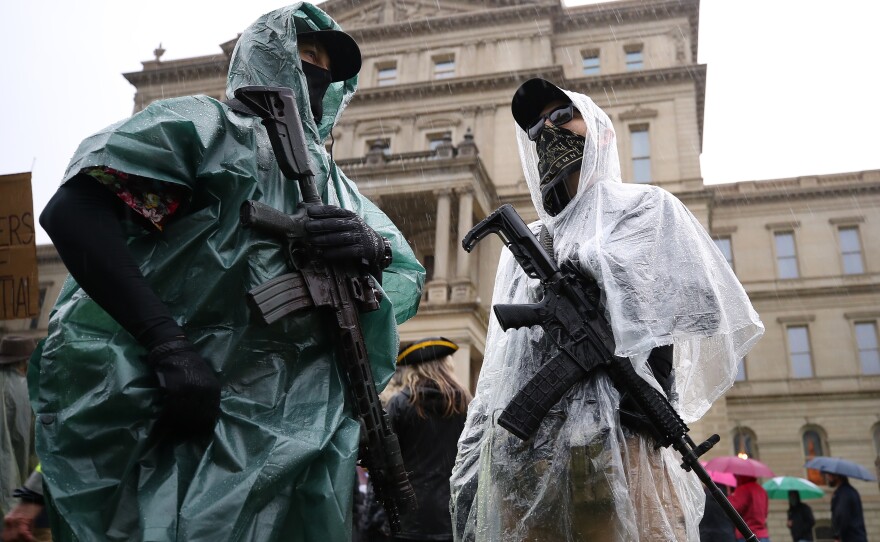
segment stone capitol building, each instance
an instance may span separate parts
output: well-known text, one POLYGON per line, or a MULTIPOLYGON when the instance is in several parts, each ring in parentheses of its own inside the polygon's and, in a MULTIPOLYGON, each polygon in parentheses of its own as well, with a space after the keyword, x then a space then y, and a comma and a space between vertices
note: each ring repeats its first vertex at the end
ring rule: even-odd
MULTIPOLYGON (((717 432, 723 439, 706 457, 744 453, 769 465, 778 474, 819 480, 802 466, 813 455, 834 455, 880 470, 880 353, 878 347, 880 296, 880 170, 704 186, 700 166, 707 66, 697 63, 700 0, 630 0, 568 8, 559 0, 328 0, 320 6, 360 43, 364 57, 358 90, 333 133, 333 157, 364 194, 382 208, 406 236, 429 275, 418 315, 401 327, 401 342, 442 334, 462 346, 455 356, 457 376, 473 390, 481 367, 496 265, 502 244, 494 235, 467 255, 459 241, 472 226, 504 202, 513 204, 527 222, 536 218, 519 160, 510 103, 514 90, 529 77, 544 77, 565 88, 587 94, 608 113, 617 131, 623 181, 656 184, 678 196, 702 223, 739 277, 766 327, 765 335, 741 364, 736 384, 690 432, 698 442, 717 432)), ((163 61, 161 48, 138 72, 123 74, 135 88, 134 112, 157 99, 200 93, 224 100, 227 67, 236 36, 207 56, 163 61)), ((0 322, 0 336, 12 333, 45 337, 49 311, 67 273, 51 245, 38 246, 42 314, 33 320, 0 322)), ((851 481, 862 497, 869 539, 880 539, 880 493, 877 482, 851 481)), ((823 499, 807 501, 816 515, 816 540, 830 540, 830 487, 823 499)), ((771 500, 769 527, 773 540, 787 540, 786 500, 771 500)))

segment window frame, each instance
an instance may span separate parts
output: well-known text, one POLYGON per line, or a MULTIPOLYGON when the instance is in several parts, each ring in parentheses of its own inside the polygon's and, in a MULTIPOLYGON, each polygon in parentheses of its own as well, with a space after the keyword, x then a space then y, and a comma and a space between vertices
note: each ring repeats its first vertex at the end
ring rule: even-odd
POLYGON ((601 74, 601 61, 600 50, 596 49, 581 50, 581 75, 586 76, 597 75, 601 74), (596 70, 587 72, 588 68, 586 64, 588 59, 595 59, 595 66, 591 66, 589 69, 594 69, 596 70))
POLYGON ((777 280, 795 280, 801 278, 801 272, 799 264, 797 241, 794 227, 783 229, 772 229, 773 241, 773 249, 777 280), (783 235, 790 235, 792 240, 793 252, 793 256, 780 256, 779 245, 779 237, 783 235), (779 262, 783 258, 792 258, 794 262, 794 276, 782 276, 782 269, 779 262))
POLYGON ((712 239, 716 246, 725 258, 729 265, 731 270, 735 271, 733 251, 732 234, 717 234, 712 236, 712 239), (725 252, 718 244, 719 241, 726 241, 728 246, 728 250, 729 254, 725 254, 725 252))
POLYGON ((645 62, 644 48, 644 44, 633 44, 624 46, 624 59, 625 71, 629 72, 643 70, 645 62), (631 60, 630 55, 634 55, 638 55, 637 60, 631 60))
POLYGON ((869 351, 873 350, 880 358, 880 329, 878 329, 878 323, 876 319, 857 319, 852 321, 853 335, 856 355, 859 366, 859 374, 869 376, 880 375, 880 363, 876 372, 869 372, 865 370, 865 364, 862 355, 863 351, 869 351), (865 325, 871 326, 873 330, 874 348, 870 348, 862 349, 859 343, 858 326, 865 325))
POLYGON ((756 460, 760 458, 758 442, 757 436, 754 430, 746 426, 737 424, 732 430, 731 441, 733 448, 733 455, 738 456, 739 453, 745 453, 751 458, 756 460), (741 447, 738 438, 745 437, 748 439, 745 446, 741 447), (740 450, 742 447, 742 452, 740 450))
POLYGON ((651 136, 650 125, 647 123, 629 124, 630 165, 632 172, 631 178, 633 183, 640 184, 651 184, 654 180, 651 156, 651 136), (644 133, 647 147, 647 154, 643 156, 636 156, 635 141, 635 134, 640 134, 644 133), (647 161, 648 180, 637 180, 637 169, 636 165, 637 161, 647 161))
POLYGON ((865 268, 864 251, 859 226, 852 224, 837 225, 837 240, 839 251, 838 251, 841 267, 841 271, 843 275, 860 275, 866 272, 865 268), (855 240, 858 246, 858 252, 845 252, 842 237, 844 230, 853 231, 855 236, 855 240), (847 272, 846 265, 846 256, 849 254, 857 254, 859 263, 860 271, 856 272, 847 272))
POLYGON ((377 63, 375 65, 376 87, 382 87, 394 85, 398 83, 399 71, 398 66, 396 61, 387 61, 383 62, 377 63), (393 78, 382 78, 382 71, 394 70, 393 78))
POLYGON ((391 156, 391 150, 392 138, 389 136, 366 136, 364 140, 365 150, 363 155, 367 155, 370 151, 372 146, 378 139, 386 143, 382 153, 386 156, 391 156))
POLYGON ((811 336, 808 322, 798 322, 785 324, 785 341, 788 361, 789 363, 789 373, 791 378, 800 380, 804 379, 815 378, 816 374, 814 360, 812 352, 811 336), (791 332, 796 329, 803 329, 806 337, 806 342, 807 350, 795 352, 792 347, 792 337, 791 332), (796 374, 795 367, 794 356, 800 356, 805 354, 808 356, 809 376, 800 376, 796 374))
POLYGON ((450 140, 453 140, 453 133, 451 129, 448 130, 436 131, 425 133, 425 138, 428 145, 428 150, 435 151, 438 146, 442 144, 447 136, 450 140), (432 147, 432 145, 435 141, 437 144, 432 147))
POLYGON ((450 53, 451 54, 438 55, 432 57, 432 80, 442 80, 456 77, 456 58, 454 54, 450 53), (447 70, 438 70, 439 64, 451 64, 451 69, 447 70))
MULTIPOLYGON (((800 434, 801 438, 801 449, 803 456, 804 462, 816 456, 830 456, 827 436, 827 432, 821 426, 814 424, 808 424, 801 428, 800 434), (814 449, 813 456, 809 455, 807 437, 808 433, 815 433, 819 448, 818 454, 814 449)), ((816 484, 820 484, 824 483, 823 477, 818 470, 805 468, 806 475, 805 478, 816 484)))

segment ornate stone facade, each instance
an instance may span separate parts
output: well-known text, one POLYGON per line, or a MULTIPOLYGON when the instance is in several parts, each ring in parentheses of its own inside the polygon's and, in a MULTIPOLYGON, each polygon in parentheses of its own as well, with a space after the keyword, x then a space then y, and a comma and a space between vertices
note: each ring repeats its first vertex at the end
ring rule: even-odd
MULTIPOLYGON (((463 345, 455 357, 459 376, 474 387, 479 371, 500 244, 493 236, 469 256, 459 246, 465 231, 503 202, 513 203, 527 220, 535 217, 519 162, 509 107, 511 95, 521 82, 536 75, 589 95, 609 114, 617 131, 624 180, 643 175, 682 199, 725 250, 766 325, 766 335, 744 362, 743 379, 691 430, 697 439, 717 431, 723 440, 710 455, 727 455, 746 448, 781 475, 808 476, 801 464, 810 453, 843 456, 870 467, 880 449, 880 377, 873 364, 880 311, 880 170, 712 186, 703 185, 699 163, 707 66, 697 64, 699 0, 630 0, 565 9, 558 0, 329 0, 321 5, 357 38, 365 55, 359 91, 334 132, 333 154, 344 170, 399 225, 430 272, 419 315, 401 328, 402 341, 443 334, 463 345)), ((223 99, 226 69, 234 38, 215 55, 172 61, 148 60, 141 71, 125 75, 136 88, 135 111, 158 98, 200 93, 223 99)), ((4 330, 44 334, 50 306, 63 280, 63 268, 50 247, 39 247, 42 283, 48 301, 38 321, 6 323, 4 330)), ((870 538, 880 538, 880 494, 877 483, 854 482, 862 495, 870 538)), ((771 502, 771 537, 785 540, 785 501, 771 502)), ((819 535, 827 533, 830 496, 810 502, 820 522, 819 535)))

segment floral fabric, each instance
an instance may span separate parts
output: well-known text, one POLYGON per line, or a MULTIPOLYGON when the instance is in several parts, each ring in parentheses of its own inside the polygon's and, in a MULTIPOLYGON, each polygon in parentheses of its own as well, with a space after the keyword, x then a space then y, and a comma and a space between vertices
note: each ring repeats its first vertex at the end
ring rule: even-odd
POLYGON ((161 231, 169 218, 175 213, 186 196, 186 189, 155 180, 130 174, 107 167, 94 167, 85 169, 83 173, 87 174, 111 190, 131 208, 161 231))

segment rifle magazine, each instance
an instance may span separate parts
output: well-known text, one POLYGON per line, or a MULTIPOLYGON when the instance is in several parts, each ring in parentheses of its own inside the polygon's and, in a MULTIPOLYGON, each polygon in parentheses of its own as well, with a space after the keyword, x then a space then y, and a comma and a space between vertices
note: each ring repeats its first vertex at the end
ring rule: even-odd
POLYGON ((275 278, 249 291, 247 295, 248 303, 250 307, 263 323, 268 325, 289 314, 304 308, 313 307, 314 303, 301 272, 291 272, 275 278))

